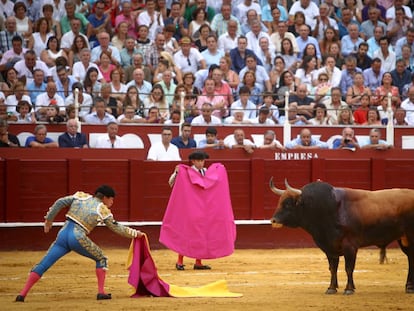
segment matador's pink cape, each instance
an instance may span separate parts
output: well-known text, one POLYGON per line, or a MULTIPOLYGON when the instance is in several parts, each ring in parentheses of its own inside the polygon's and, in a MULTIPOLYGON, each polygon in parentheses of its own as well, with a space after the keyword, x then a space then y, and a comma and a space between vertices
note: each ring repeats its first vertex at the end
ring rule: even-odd
POLYGON ((236 230, 230 196, 227 173, 224 166, 219 163, 213 163, 207 170, 205 176, 186 165, 179 165, 179 169, 163 220, 160 235, 160 242, 172 250, 187 257, 202 259, 212 259, 227 256, 233 253, 236 234, 236 230))
POLYGON ((130 247, 127 265, 129 272, 128 283, 133 287, 133 291, 130 297, 143 297, 147 296, 164 297, 241 297, 242 294, 228 291, 226 280, 220 280, 201 287, 182 287, 173 285, 167 283, 159 277, 156 266, 152 257, 147 237, 146 236, 141 238, 135 238, 132 242, 130 247))

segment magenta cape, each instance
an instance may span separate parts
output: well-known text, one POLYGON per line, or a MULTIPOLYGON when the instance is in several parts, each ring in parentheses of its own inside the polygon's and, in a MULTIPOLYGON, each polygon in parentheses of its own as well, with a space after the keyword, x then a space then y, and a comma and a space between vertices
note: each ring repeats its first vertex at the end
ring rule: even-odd
POLYGON ((227 256, 233 253, 236 234, 236 230, 230 196, 227 173, 224 166, 219 163, 213 163, 203 176, 192 168, 186 165, 179 165, 179 169, 163 220, 160 235, 160 242, 172 250, 187 257, 202 259, 212 259, 227 256))
POLYGON ((166 283, 158 275, 156 266, 152 258, 147 236, 140 238, 135 238, 132 242, 129 250, 129 254, 127 264, 129 271, 128 283, 133 287, 133 291, 131 295, 134 298, 147 296, 164 297, 241 297, 242 294, 229 291, 225 280, 221 280, 199 287, 182 287, 166 283))

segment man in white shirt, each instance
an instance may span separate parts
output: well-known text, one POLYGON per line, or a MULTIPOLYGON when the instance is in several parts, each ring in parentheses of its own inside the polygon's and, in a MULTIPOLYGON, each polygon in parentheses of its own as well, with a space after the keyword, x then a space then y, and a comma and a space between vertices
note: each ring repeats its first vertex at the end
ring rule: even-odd
POLYGON ((87 70, 92 67, 96 68, 98 71, 98 81, 100 81, 104 78, 98 67, 96 64, 91 62, 91 53, 89 49, 85 48, 80 51, 80 61, 74 63, 72 71, 72 76, 77 80, 81 82, 83 82, 84 79, 86 75, 87 70))
POLYGON ((256 147, 254 143, 248 139, 245 138, 245 134, 243 129, 239 128, 234 130, 234 134, 225 138, 224 143, 225 146, 231 149, 242 148, 248 153, 253 153, 256 147))
POLYGON ((289 18, 293 23, 295 13, 299 11, 303 12, 305 16, 305 22, 311 29, 315 29, 317 18, 319 15, 319 9, 317 5, 313 2, 310 0, 301 0, 294 2, 289 11, 289 18))
POLYGON ((64 116, 65 112, 65 107, 64 102, 62 97, 57 94, 57 90, 56 83, 52 81, 48 81, 46 88, 46 92, 43 93, 37 96, 36 101, 35 108, 36 116, 39 121, 45 121, 47 107, 51 104, 58 106, 60 111, 59 114, 64 116))
POLYGON ((36 53, 32 50, 28 50, 24 55, 24 59, 17 62, 14 66, 14 68, 17 72, 18 78, 23 78, 26 82, 26 86, 30 84, 34 80, 33 73, 35 69, 39 69, 43 71, 44 75, 47 79, 49 81, 53 80, 51 72, 48 67, 44 62, 40 60, 36 60, 37 58, 36 53))
POLYGON ((260 44, 260 39, 263 38, 267 38, 270 45, 272 50, 274 50, 273 44, 272 44, 270 40, 270 36, 265 32, 261 30, 261 24, 260 20, 253 20, 251 24, 251 31, 247 32, 246 35, 247 41, 248 43, 247 48, 251 50, 257 55, 259 55, 261 51, 260 44))
POLYGON ((194 73, 201 69, 205 69, 207 67, 204 59, 200 52, 195 48, 191 47, 191 39, 188 37, 183 37, 180 42, 181 49, 174 54, 174 61, 178 68, 183 72, 192 72, 194 73))
POLYGON ((88 45, 88 49, 90 48, 89 43, 89 41, 86 35, 85 35, 80 32, 81 28, 81 21, 77 18, 73 18, 70 22, 71 27, 71 31, 68 32, 63 35, 61 39, 61 43, 60 47, 67 53, 69 53, 75 38, 78 34, 84 38, 88 45))
POLYGON ((213 109, 213 107, 211 103, 204 103, 201 107, 201 115, 199 115, 192 120, 191 124, 194 125, 215 125, 220 124, 222 123, 220 119, 219 118, 212 115, 213 109))
POLYGON ((125 148, 125 144, 121 137, 117 135, 119 128, 117 123, 115 122, 111 122, 107 124, 107 134, 100 136, 97 140, 95 144, 95 146, 91 146, 91 147, 100 148, 125 148))
POLYGON ((78 97, 78 101, 80 109, 79 113, 79 117, 83 119, 86 115, 90 113, 93 103, 92 98, 89 94, 85 93, 83 93, 83 87, 81 83, 77 82, 72 85, 72 94, 69 95, 65 100, 65 105, 66 107, 72 104, 74 104, 75 100, 75 90, 77 89, 79 90, 78 97))
POLYGON ((405 120, 409 126, 414 126, 414 86, 413 86, 409 88, 408 93, 408 98, 401 103, 401 108, 403 108, 406 112, 406 116, 405 120))
POLYGON ((237 22, 233 20, 229 20, 227 24, 227 32, 226 32, 219 36, 218 41, 218 48, 222 50, 225 53, 229 53, 231 49, 236 48, 237 46, 237 40, 240 27, 238 22, 237 22))
POLYGON ((164 127, 161 134, 162 136, 161 141, 153 144, 148 151, 147 160, 158 161, 182 161, 180 156, 178 147, 172 144, 171 143, 172 135, 172 131, 170 127, 164 127))
POLYGON ((261 8, 259 4, 250 0, 244 0, 244 2, 239 4, 237 7, 239 11, 238 18, 240 22, 241 26, 242 25, 247 23, 247 12, 252 9, 256 11, 259 16, 258 15, 259 19, 261 15, 261 8))

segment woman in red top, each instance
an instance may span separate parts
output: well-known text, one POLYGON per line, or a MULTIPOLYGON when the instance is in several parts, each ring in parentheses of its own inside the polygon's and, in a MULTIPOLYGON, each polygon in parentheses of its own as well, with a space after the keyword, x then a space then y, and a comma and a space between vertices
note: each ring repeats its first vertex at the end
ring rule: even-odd
POLYGON ((398 87, 392 85, 393 82, 392 77, 390 72, 385 72, 383 75, 382 80, 382 84, 375 91, 375 93, 372 100, 372 105, 376 106, 380 105, 381 99, 384 96, 388 96, 389 92, 391 94, 392 98, 391 98, 393 106, 400 106, 401 102, 399 91, 398 87))

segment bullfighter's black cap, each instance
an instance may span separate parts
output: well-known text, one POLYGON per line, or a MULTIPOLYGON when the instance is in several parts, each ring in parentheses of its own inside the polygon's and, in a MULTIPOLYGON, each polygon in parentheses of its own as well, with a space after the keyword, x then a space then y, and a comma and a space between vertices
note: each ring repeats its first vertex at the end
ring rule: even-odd
POLYGON ((95 192, 95 196, 98 193, 100 193, 106 197, 115 197, 115 192, 113 188, 107 185, 102 185, 98 187, 95 192))
POLYGON ((209 158, 209 155, 203 151, 196 151, 192 153, 189 156, 189 160, 204 160, 209 158))

